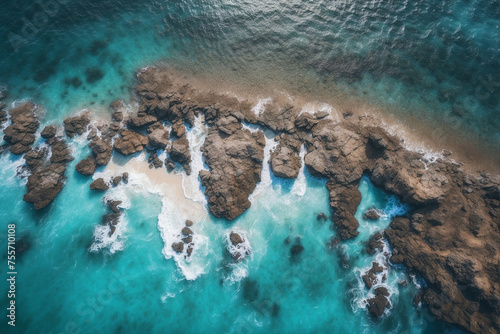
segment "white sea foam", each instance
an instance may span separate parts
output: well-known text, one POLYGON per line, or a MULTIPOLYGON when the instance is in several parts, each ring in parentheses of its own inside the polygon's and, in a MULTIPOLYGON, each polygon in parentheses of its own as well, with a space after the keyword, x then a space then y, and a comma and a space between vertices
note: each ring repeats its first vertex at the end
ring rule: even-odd
POLYGON ((291 193, 297 196, 301 197, 305 195, 307 188, 307 182, 306 177, 304 171, 305 167, 305 163, 304 159, 307 152, 305 145, 302 145, 300 153, 301 163, 301 167, 298 176, 293 185, 291 191, 291 193))
POLYGON ((272 135, 272 132, 265 132, 265 141, 266 143, 264 149, 264 157, 262 165, 261 180, 257 185, 257 186, 253 193, 249 196, 249 200, 253 203, 256 196, 272 184, 271 174, 269 163, 271 152, 277 147, 278 143, 272 135))
POLYGON ((258 102, 257 103, 252 109, 253 112, 258 116, 264 111, 267 104, 273 100, 269 97, 267 98, 259 98, 258 102))
POLYGON ((185 225, 186 218, 183 213, 176 209, 175 204, 167 198, 163 198, 161 212, 158 218, 158 228, 164 243, 164 247, 162 251, 166 259, 174 258, 175 261, 183 276, 188 280, 194 280, 201 275, 205 273, 205 269, 209 266, 208 256, 209 251, 208 238, 200 233, 198 228, 198 224, 190 228, 194 231, 193 238, 193 251, 191 256, 187 256, 187 251, 188 245, 184 243, 184 249, 182 253, 177 253, 172 249, 172 244, 176 242, 181 242, 183 237, 181 231, 185 225))
POLYGON ((314 102, 310 102, 303 105, 301 112, 300 111, 299 116, 305 112, 306 113, 310 113, 308 114, 314 115, 319 112, 326 112, 329 114, 328 118, 338 119, 338 115, 337 111, 334 107, 329 104, 325 103, 314 102))
POLYGON ((192 160, 191 163, 191 175, 183 174, 182 180, 182 184, 185 197, 199 203, 206 205, 207 202, 204 194, 200 188, 199 172, 204 169, 203 154, 202 156, 201 148, 208 133, 208 128, 204 125, 204 121, 202 116, 195 118, 195 122, 193 128, 189 131, 187 131, 186 135, 189 142, 189 147, 192 160))

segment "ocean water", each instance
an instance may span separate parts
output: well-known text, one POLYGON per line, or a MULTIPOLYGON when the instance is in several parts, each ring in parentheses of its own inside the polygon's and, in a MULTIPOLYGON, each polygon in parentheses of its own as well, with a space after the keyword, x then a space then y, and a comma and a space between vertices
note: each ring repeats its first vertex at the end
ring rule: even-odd
MULTIPOLYGON (((7 249, 7 224, 16 222, 16 234, 32 246, 17 257, 16 328, 0 320, 0 332, 18 333, 173 332, 189 333, 318 332, 393 333, 437 333, 457 331, 431 317, 424 308, 412 306, 412 300, 423 281, 389 264, 384 264, 391 307, 379 321, 369 317, 364 303, 374 292, 365 288, 361 277, 374 260, 384 262, 384 254, 367 255, 364 244, 372 234, 387 227, 394 217, 412 209, 376 188, 364 177, 360 185, 362 200, 357 212, 360 236, 331 250, 326 244, 336 235, 330 223, 317 222, 319 212, 330 213, 324 180, 315 179, 303 169, 295 182, 274 178, 265 162, 261 181, 251 196, 252 207, 232 223, 209 216, 196 173, 205 167, 199 150, 206 132, 200 118, 188 133, 193 157, 193 175, 187 177, 182 171, 146 173, 145 156, 125 160, 114 156, 112 165, 98 170, 98 174, 107 177, 129 170, 132 180, 100 195, 89 191, 90 179, 76 173, 73 166, 89 153, 83 136, 69 141, 76 159, 68 166, 66 186, 50 206, 39 212, 22 201, 26 180, 15 173, 24 160, 8 154, 0 155, 0 221, 0 248, 7 249), (173 253, 171 243, 177 240, 185 218, 194 220, 195 246, 191 259, 173 253), (100 221, 106 210, 103 197, 122 200, 123 215, 116 233, 110 239, 100 221), (242 234, 249 254, 240 263, 232 263, 227 239, 231 230, 242 234), (385 212, 377 223, 363 220, 363 212, 373 206, 385 212), (291 248, 300 244, 304 249, 298 256, 291 255, 291 248), (397 283, 407 280, 408 288, 397 283)), ((0 5, 0 86, 7 88, 7 104, 30 99, 42 105, 42 124, 59 123, 67 116, 86 108, 98 117, 108 113, 108 103, 122 98, 134 109, 133 83, 136 69, 160 63, 264 98, 276 90, 328 102, 336 112, 363 102, 417 131, 426 128, 438 143, 470 146, 493 160, 498 158, 500 108, 499 3, 495 0, 449 1, 273 1, 153 1, 43 0, 39 1, 3 1, 0 5)), ((7 305, 6 252, 1 254, 0 304, 7 305)), ((266 158, 276 143, 267 133, 266 158)))

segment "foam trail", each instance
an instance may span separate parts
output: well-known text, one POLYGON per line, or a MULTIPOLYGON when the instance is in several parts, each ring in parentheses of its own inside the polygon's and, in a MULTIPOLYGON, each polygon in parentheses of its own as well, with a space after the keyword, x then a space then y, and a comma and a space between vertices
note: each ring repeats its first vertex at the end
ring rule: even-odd
POLYGON ((305 159, 306 152, 307 154, 306 149, 304 145, 302 145, 300 153, 301 163, 301 167, 298 176, 293 185, 291 192, 294 195, 301 197, 305 195, 307 188, 307 182, 306 177, 304 172, 305 164, 304 157, 305 159))
POLYGON ((265 110, 265 106, 270 102, 273 100, 269 97, 264 99, 261 98, 259 99, 257 104, 252 108, 252 111, 258 116, 265 110))
MULTIPOLYGON (((111 229, 108 224, 96 226, 94 232, 94 241, 90 247, 90 252, 97 252, 105 248, 109 249, 112 254, 123 250, 125 246, 127 226, 128 221, 124 217, 123 211, 118 220, 118 223, 115 227, 115 232, 110 236, 111 229)), ((123 202, 118 207, 122 209, 129 209, 131 206, 131 201, 124 185, 123 184, 109 189, 103 199, 103 202, 106 203, 111 200, 123 202)), ((103 177, 106 180, 111 181, 111 176, 107 173, 102 172, 94 174, 93 180, 99 177, 103 177)))
POLYGON ((164 247, 162 251, 166 259, 174 258, 175 262, 185 278, 188 280, 194 280, 201 275, 205 273, 205 268, 209 266, 209 262, 207 256, 209 252, 208 238, 197 231, 197 224, 191 228, 194 232, 193 239, 193 253, 188 258, 187 253, 188 244, 184 244, 184 249, 182 253, 177 253, 172 249, 172 244, 176 242, 182 242, 182 236, 181 231, 185 224, 186 218, 175 206, 169 199, 164 197, 162 200, 162 207, 160 215, 158 217, 158 228, 164 243, 164 247))
POLYGON ((186 135, 189 142, 189 147, 192 160, 191 163, 191 175, 184 174, 182 180, 182 185, 185 197, 199 203, 206 205, 207 203, 204 193, 200 190, 199 172, 204 169, 204 165, 201 147, 203 144, 208 133, 208 129, 204 124, 203 118, 201 116, 195 118, 195 122, 193 127, 186 135))
POLYGON ((249 197, 249 201, 253 202, 256 195, 257 195, 261 192, 266 188, 272 184, 271 174, 269 163, 271 152, 277 147, 278 143, 274 137, 268 137, 272 133, 266 133, 265 139, 266 143, 264 149, 264 157, 262 165, 261 178, 260 184, 258 183, 256 188, 253 193, 249 197))

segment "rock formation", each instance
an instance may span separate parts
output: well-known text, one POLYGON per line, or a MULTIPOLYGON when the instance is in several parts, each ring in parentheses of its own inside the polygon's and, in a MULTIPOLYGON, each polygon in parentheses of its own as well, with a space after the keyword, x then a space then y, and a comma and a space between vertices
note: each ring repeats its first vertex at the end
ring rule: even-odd
POLYGON ((8 127, 4 129, 4 140, 10 145, 10 150, 12 154, 19 155, 25 153, 30 150, 30 146, 35 142, 35 134, 39 126, 36 113, 37 109, 36 105, 32 103, 26 102, 15 108, 9 110, 10 119, 12 123, 8 127))
POLYGON ((77 135, 81 135, 82 134, 86 131, 90 121, 89 113, 83 113, 85 114, 74 116, 75 117, 70 117, 64 120, 64 125, 66 135, 71 138, 77 135))

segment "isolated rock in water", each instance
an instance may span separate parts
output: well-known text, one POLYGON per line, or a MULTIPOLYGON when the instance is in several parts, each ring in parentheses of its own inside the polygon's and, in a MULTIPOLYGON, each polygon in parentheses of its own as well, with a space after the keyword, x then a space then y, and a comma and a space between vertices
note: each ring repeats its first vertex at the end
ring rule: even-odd
POLYGON ((222 217, 232 221, 249 208, 251 204, 248 197, 254 190, 260 178, 264 153, 265 138, 262 132, 251 133, 247 130, 238 130, 231 135, 223 139, 218 129, 211 127, 201 151, 210 170, 200 172, 200 176, 208 201, 210 211, 217 217, 222 217))
POLYGON ((47 139, 54 137, 56 135, 57 129, 55 126, 51 125, 49 125, 44 128, 40 134, 42 138, 47 139))
POLYGON ((189 220, 186 220, 185 225, 186 223, 186 226, 190 227, 194 224, 193 221, 189 220))
POLYGON ((72 117, 67 118, 64 122, 64 126, 66 134, 71 138, 75 136, 76 135, 80 135, 84 133, 86 131, 90 121, 89 113, 84 113, 84 114, 72 117))
POLYGON ((390 304, 387 298, 389 294, 386 288, 382 287, 378 287, 380 288, 375 289, 375 297, 370 299, 368 299, 368 310, 371 315, 376 317, 380 317, 384 314, 385 309, 390 307, 390 304))
POLYGON ((61 163, 55 163, 57 164, 52 164, 36 173, 29 176, 27 184, 27 193, 24 195, 23 200, 29 203, 33 203, 36 210, 41 209, 48 205, 62 189, 66 179, 64 175, 66 168, 65 164, 61 163))
POLYGON ((167 147, 169 135, 168 131, 164 129, 157 129, 153 131, 148 135, 148 147, 155 149, 164 149, 167 147))
POLYGON ((35 132, 37 131, 39 124, 36 114, 37 106, 34 104, 27 102, 14 109, 9 110, 10 117, 12 123, 8 127, 4 129, 4 140, 9 144, 11 144, 10 150, 12 154, 19 155, 27 152, 35 141, 35 132))
POLYGON ((192 235, 193 233, 193 231, 188 227, 184 227, 182 230, 182 234, 186 236, 192 235))
POLYGON ((109 189, 109 186, 104 182, 103 178, 99 178, 90 184, 90 189, 93 190, 101 191, 105 191, 109 189))
POLYGON ((325 213, 321 212, 317 215, 317 220, 320 222, 324 222, 328 220, 328 216, 325 213))
POLYGON ((128 183, 129 179, 129 175, 128 172, 124 172, 122 175, 122 178, 124 183, 128 183))
POLYGON ((189 143, 185 135, 173 142, 169 154, 171 160, 180 164, 183 166, 187 174, 190 175, 191 171, 190 165, 191 161, 191 156, 189 148, 189 143))
POLYGON ((368 220, 378 220, 381 216, 380 212, 376 209, 375 208, 371 208, 364 212, 364 214, 363 217, 368 220))
POLYGON ((300 150, 301 142, 299 141, 294 141, 290 136, 286 136, 282 135, 282 139, 280 140, 279 144, 276 149, 272 152, 270 162, 270 166, 275 176, 284 178, 291 179, 297 178, 302 164, 300 158, 298 154, 300 150))
POLYGON ((112 151, 112 147, 110 141, 106 139, 103 139, 96 137, 89 143, 89 147, 93 150, 92 151, 95 157, 95 161, 96 165, 101 166, 107 165, 111 159, 112 151))
POLYGON ((172 247, 175 252, 179 253, 183 252, 184 247, 184 243, 182 242, 177 242, 172 244, 172 247))
POLYGON ((233 245, 235 246, 244 242, 243 238, 237 233, 233 232, 231 232, 230 235, 230 240, 232 244, 233 245))
POLYGON ((120 133, 120 138, 116 139, 113 146, 117 151, 124 155, 128 155, 136 153, 141 152, 148 143, 148 139, 140 133, 128 130, 121 130, 120 133))
POLYGON ((84 159, 77 163, 75 167, 76 171, 77 171, 81 174, 87 176, 93 175, 97 167, 96 161, 94 157, 95 156, 90 155, 85 159, 84 159))
POLYGON ((113 187, 115 187, 119 184, 122 179, 122 176, 116 176, 112 179, 112 183, 113 187))

